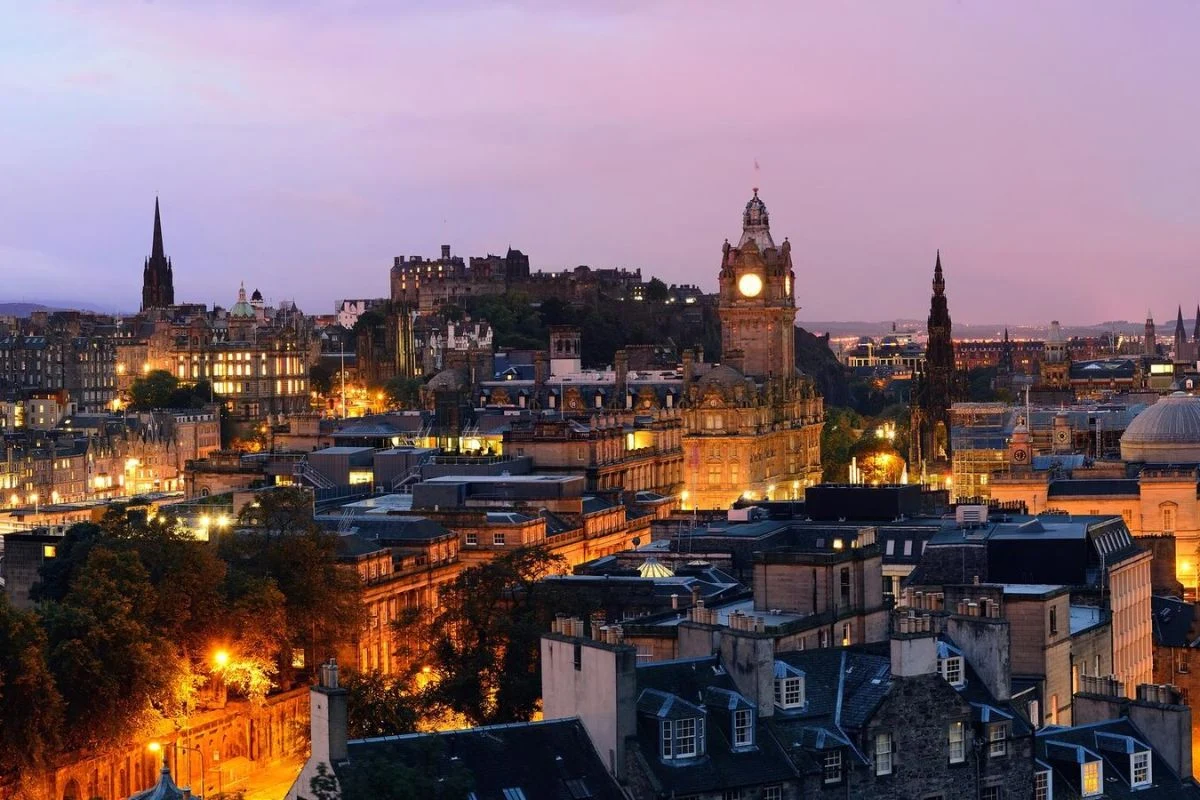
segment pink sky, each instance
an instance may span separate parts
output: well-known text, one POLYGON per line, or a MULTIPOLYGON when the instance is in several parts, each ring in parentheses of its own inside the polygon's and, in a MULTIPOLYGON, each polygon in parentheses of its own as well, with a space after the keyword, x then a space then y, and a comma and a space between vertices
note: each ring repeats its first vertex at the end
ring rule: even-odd
POLYGON ((309 313, 327 313, 339 297, 383 296, 393 255, 435 255, 443 242, 464 256, 522 248, 537 268, 623 265, 713 290, 724 237, 735 238, 751 185, 759 184, 778 239, 792 239, 802 320, 911 318, 926 313, 934 249, 941 246, 955 321, 1029 323, 1140 319, 1149 305, 1162 322, 1200 299, 1190 285, 1200 247, 1200 109, 1194 101, 1200 5, 1190 2, 697 2, 205 3, 161 0, 150 3, 28 3, 6 12, 0 38, 0 273, 5 276, 0 300, 87 301, 124 309, 136 308, 156 191, 162 198, 166 247, 175 264, 177 299, 232 304, 240 280, 273 299, 294 297, 309 313))

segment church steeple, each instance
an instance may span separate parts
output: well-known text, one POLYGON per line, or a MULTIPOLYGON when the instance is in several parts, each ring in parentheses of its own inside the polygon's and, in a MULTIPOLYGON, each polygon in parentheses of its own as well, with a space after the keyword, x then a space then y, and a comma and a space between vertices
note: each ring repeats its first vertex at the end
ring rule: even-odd
POLYGON ((153 259, 165 258, 161 224, 159 199, 156 195, 152 250, 151 257, 153 259))
POLYGON ((156 195, 153 236, 151 256, 145 260, 143 270, 142 311, 166 307, 174 304, 173 273, 171 262, 165 255, 163 240, 159 200, 156 195))

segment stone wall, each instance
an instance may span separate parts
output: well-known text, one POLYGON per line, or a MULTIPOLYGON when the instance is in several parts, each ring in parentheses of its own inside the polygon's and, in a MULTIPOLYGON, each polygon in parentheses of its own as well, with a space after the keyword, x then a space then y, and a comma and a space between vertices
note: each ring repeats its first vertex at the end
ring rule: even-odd
POLYGON ((234 791, 253 773, 291 758, 299 760, 308 748, 308 689, 302 688, 273 696, 261 707, 245 702, 230 702, 224 709, 190 716, 184 730, 176 730, 174 721, 164 722, 157 735, 110 753, 79 755, 48 773, 30 778, 25 788, 0 787, 0 800, 123 800, 157 782, 162 756, 147 749, 150 741, 158 742, 166 751, 174 779, 181 785, 191 782, 192 789, 206 797, 217 794, 219 789, 234 791), (197 750, 204 752, 203 767, 197 750))

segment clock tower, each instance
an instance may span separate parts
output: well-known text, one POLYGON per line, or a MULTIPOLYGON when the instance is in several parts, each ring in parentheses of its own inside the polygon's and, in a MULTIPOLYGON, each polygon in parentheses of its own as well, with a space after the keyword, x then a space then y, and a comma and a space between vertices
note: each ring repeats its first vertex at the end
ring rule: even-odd
POLYGON ((793 292, 794 275, 790 253, 790 243, 785 239, 781 246, 776 247, 769 229, 769 214, 755 187, 753 198, 746 204, 743 216, 743 232, 736 248, 725 241, 720 274, 718 311, 722 334, 722 363, 739 368, 746 376, 759 379, 791 377, 795 374, 794 324, 796 309, 793 292))

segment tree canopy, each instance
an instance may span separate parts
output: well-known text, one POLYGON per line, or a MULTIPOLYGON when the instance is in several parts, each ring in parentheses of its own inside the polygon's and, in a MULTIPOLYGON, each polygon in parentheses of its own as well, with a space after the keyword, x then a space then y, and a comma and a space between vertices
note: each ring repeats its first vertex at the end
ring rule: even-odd
POLYGON ((407 662, 429 668, 431 679, 424 692, 427 713, 440 711, 454 718, 460 717, 475 726, 529 720, 538 708, 540 696, 539 637, 548 628, 554 610, 541 599, 547 591, 538 581, 545 575, 565 569, 563 560, 541 547, 515 549, 489 562, 467 568, 441 589, 438 614, 414 623, 401 620, 400 637, 414 648, 401 655, 407 662))

